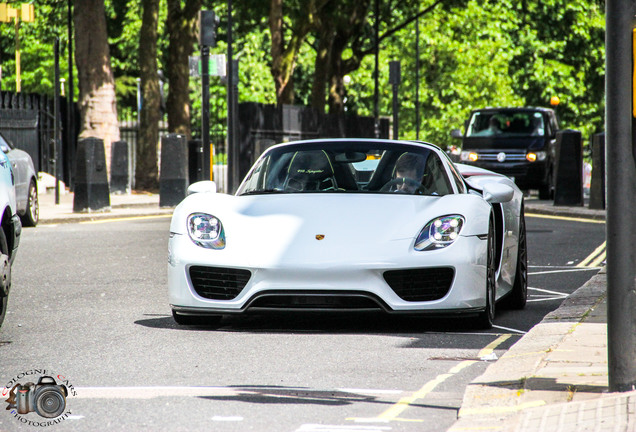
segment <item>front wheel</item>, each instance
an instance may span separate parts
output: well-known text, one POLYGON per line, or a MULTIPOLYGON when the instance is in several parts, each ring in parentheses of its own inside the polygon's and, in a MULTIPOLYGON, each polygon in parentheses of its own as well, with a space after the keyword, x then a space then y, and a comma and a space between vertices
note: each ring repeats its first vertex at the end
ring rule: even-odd
POLYGON ((519 229, 518 252, 515 279, 512 290, 504 300, 503 305, 508 308, 513 309, 522 309, 526 306, 527 298, 528 272, 527 255, 527 245, 525 219, 523 209, 522 210, 519 225, 519 229))
POLYGON ((479 313, 476 323, 480 329, 490 329, 492 326, 494 321, 496 310, 496 269, 495 256, 496 258, 494 231, 494 224, 491 218, 489 225, 487 251, 486 287, 486 303, 485 310, 479 313))
POLYGON ((11 265, 8 253, 8 245, 4 231, 0 230, 0 327, 4 320, 7 308, 8 297, 11 286, 11 265))

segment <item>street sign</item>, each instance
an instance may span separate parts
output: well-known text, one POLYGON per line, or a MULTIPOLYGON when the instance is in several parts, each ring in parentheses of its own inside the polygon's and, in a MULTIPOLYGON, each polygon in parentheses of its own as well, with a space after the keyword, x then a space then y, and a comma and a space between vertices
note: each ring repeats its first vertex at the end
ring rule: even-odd
MULTIPOLYGON (((217 54, 215 55, 209 55, 209 72, 210 76, 226 77, 226 54, 217 54)), ((189 56, 189 66, 190 76, 195 77, 201 77, 201 61, 200 56, 189 56)))

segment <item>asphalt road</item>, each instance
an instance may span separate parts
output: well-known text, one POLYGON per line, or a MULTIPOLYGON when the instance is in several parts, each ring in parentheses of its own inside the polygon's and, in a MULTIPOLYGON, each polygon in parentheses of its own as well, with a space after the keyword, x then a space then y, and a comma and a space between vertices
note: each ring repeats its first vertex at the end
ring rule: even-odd
MULTIPOLYGON (((8 313, 0 333, 0 386, 36 379, 43 374, 55 376, 70 388, 64 419, 49 427, 59 430, 86 430, 343 431, 440 431, 453 425, 465 386, 546 314, 596 272, 593 268, 576 266, 593 262, 596 254, 586 261, 604 241, 604 225, 571 221, 528 217, 530 302, 524 311, 499 311, 492 331, 473 331, 467 321, 395 318, 378 315, 274 315, 227 319, 220 329, 178 327, 173 321, 167 301, 166 276, 168 218, 89 224, 72 224, 26 229, 15 265, 8 313)), ((0 430, 46 429, 45 420, 34 412, 18 416, 0 410, 0 430)))

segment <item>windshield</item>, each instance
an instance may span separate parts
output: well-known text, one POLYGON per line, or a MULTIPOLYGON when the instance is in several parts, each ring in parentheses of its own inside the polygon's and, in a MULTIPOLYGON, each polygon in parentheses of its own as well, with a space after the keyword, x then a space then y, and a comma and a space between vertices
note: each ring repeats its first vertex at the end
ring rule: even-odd
POLYGON ((426 147, 372 142, 334 142, 324 141, 285 146, 272 149, 259 159, 244 181, 237 193, 239 195, 277 193, 394 193, 424 195, 445 195, 453 192, 444 164, 435 151, 426 147))
POLYGON ((545 128, 541 112, 525 111, 489 111, 487 112, 477 112, 473 114, 466 132, 466 137, 480 137, 493 136, 510 137, 533 136, 544 136, 545 132, 545 128))

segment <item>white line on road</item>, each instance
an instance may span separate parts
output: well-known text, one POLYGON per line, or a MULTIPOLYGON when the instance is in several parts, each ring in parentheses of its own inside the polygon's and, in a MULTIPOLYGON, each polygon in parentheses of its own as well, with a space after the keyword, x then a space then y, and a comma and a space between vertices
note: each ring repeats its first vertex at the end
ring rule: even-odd
POLYGON ((558 270, 554 270, 537 272, 529 272, 528 275, 536 275, 553 274, 560 273, 577 272, 586 271, 597 270, 601 267, 582 267, 578 268, 571 268, 558 270))
POLYGON ((492 326, 495 328, 496 328, 504 330, 509 331, 520 334, 527 334, 525 333, 527 332, 516 329, 514 329, 502 326, 494 325, 492 326))
POLYGON ((349 432, 353 431, 358 432, 368 432, 389 431, 393 429, 388 426, 378 426, 366 425, 362 426, 358 425, 349 426, 341 425, 332 425, 310 424, 305 424, 295 431, 298 432, 349 432))

